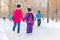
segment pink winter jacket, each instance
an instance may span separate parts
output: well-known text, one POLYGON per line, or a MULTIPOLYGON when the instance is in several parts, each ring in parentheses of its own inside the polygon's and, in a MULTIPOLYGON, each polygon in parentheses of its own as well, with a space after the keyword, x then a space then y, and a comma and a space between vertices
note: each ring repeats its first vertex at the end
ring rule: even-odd
POLYGON ((14 12, 13 17, 13 21, 16 22, 21 22, 21 19, 24 20, 22 14, 22 10, 20 9, 21 10, 16 9, 14 12))

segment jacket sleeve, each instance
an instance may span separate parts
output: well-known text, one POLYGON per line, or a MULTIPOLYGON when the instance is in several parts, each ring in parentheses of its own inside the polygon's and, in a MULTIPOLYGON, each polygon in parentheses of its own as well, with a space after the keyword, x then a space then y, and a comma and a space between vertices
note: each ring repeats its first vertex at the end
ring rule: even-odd
POLYGON ((34 13, 33 15, 33 21, 34 19, 34 13))
POLYGON ((16 9, 13 13, 13 19, 17 18, 16 17, 16 9))
POLYGON ((42 19, 43 17, 43 15, 41 14, 42 19))
POLYGON ((35 18, 37 18, 39 16, 36 14, 35 18))
POLYGON ((21 18, 24 22, 24 18, 22 12, 21 10, 21 12, 21 18))
POLYGON ((24 18, 24 20, 26 20, 28 15, 27 12, 24 18))

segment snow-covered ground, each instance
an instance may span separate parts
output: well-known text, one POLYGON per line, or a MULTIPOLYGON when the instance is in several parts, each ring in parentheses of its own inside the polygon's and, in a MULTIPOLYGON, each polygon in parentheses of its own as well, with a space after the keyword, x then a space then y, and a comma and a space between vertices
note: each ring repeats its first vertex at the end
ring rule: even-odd
POLYGON ((1 18, 0 19, 0 40, 60 40, 60 22, 57 22, 57 24, 54 20, 53 22, 51 19, 49 23, 46 22, 46 17, 43 22, 43 19, 40 27, 37 27, 37 22, 35 20, 35 24, 33 28, 33 32, 32 35, 27 35, 26 32, 26 22, 21 22, 21 26, 20 29, 21 29, 19 34, 17 34, 17 26, 15 32, 12 31, 13 26, 13 22, 8 20, 7 18, 5 21, 1 18))

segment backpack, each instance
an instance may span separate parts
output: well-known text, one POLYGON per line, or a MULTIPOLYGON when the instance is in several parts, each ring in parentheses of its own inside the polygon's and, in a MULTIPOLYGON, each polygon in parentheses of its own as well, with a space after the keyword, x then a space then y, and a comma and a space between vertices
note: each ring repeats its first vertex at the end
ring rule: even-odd
POLYGON ((31 18, 33 22, 34 18, 34 17, 32 13, 28 13, 27 21, 31 19, 29 18, 31 18))
POLYGON ((9 20, 12 20, 13 18, 13 16, 11 16, 10 15, 9 20))

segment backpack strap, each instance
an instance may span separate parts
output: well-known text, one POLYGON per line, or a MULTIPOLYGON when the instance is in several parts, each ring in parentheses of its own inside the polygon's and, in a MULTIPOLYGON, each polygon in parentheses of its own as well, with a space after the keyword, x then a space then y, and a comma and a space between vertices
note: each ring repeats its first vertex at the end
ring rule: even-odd
POLYGON ((32 13, 28 13, 27 22, 29 20, 30 16, 32 16, 32 20, 34 20, 34 17, 32 13))

